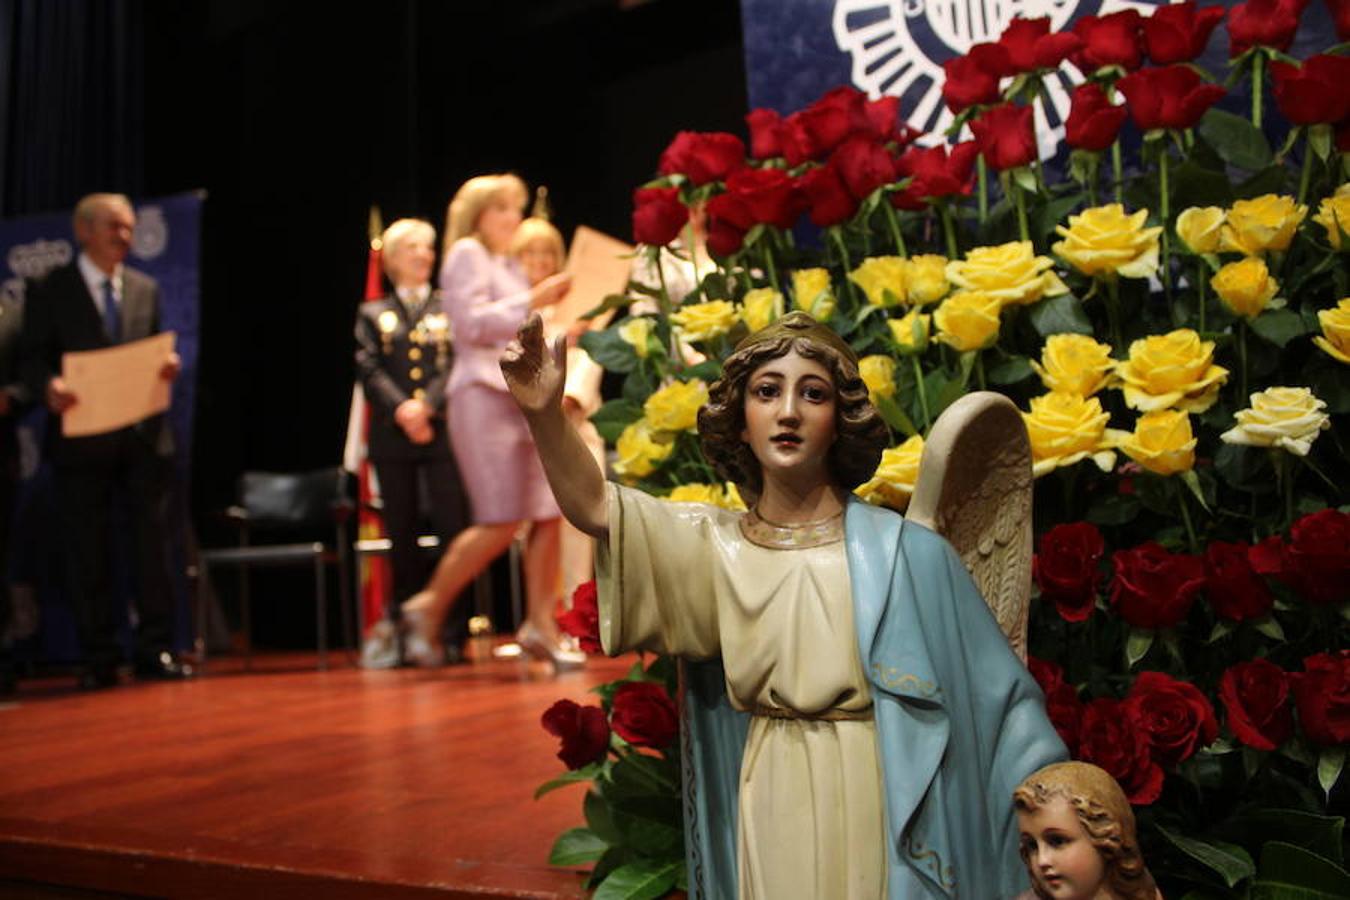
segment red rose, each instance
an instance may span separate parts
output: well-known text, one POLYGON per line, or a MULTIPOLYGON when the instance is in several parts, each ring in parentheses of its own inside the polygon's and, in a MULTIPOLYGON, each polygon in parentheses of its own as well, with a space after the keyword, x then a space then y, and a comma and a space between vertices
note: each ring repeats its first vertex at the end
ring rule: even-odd
POLYGON ((784 229, 792 227, 806 206, 792 178, 784 170, 743 168, 732 173, 727 179, 727 193, 741 201, 753 222, 771 224, 784 229))
POLYGON ((1325 509, 1302 517, 1291 528, 1290 539, 1285 548, 1285 580, 1311 602, 1319 604, 1341 602, 1350 598, 1350 515, 1334 509, 1325 509))
POLYGON ((571 769, 578 769, 601 758, 609 747, 610 731, 604 711, 598 706, 583 707, 572 701, 563 699, 556 702, 542 715, 541 724, 545 730, 562 739, 558 757, 571 769))
POLYGON ((1101 767, 1116 780, 1134 805, 1150 805, 1161 795, 1164 776, 1163 770, 1152 757, 1147 737, 1126 714, 1121 702, 1102 697, 1089 703, 1084 710, 1080 726, 1080 737, 1077 758, 1101 767))
POLYGON ((1230 58, 1238 57, 1256 45, 1271 47, 1285 52, 1292 43, 1298 28, 1299 19, 1309 0, 1249 0, 1231 8, 1228 15, 1227 28, 1230 39, 1230 58))
POLYGON ((748 206, 742 198, 734 194, 724 193, 711 198, 706 205, 707 221, 707 246, 714 253, 721 256, 728 256, 740 251, 746 232, 757 223, 748 206))
POLYGON ((829 166, 835 169, 852 196, 859 201, 863 200, 877 188, 895 180, 895 162, 881 144, 870 138, 859 135, 850 138, 838 147, 830 157, 829 166))
POLYGON ((1084 83, 1073 91, 1070 112, 1066 122, 1066 141, 1071 148, 1101 152, 1114 142, 1127 115, 1126 108, 1111 103, 1103 89, 1095 83, 1084 83))
POLYGON ((1219 85, 1201 83, 1201 76, 1191 67, 1184 65, 1174 65, 1165 67, 1139 70, 1119 79, 1117 86, 1127 99, 1130 114, 1137 127, 1145 131, 1158 128, 1183 130, 1194 126, 1211 106, 1225 95, 1225 88, 1219 85))
POLYGON ((1224 17, 1223 6, 1211 6, 1200 9, 1194 1, 1155 7, 1153 14, 1142 21, 1143 41, 1149 57, 1156 66, 1192 61, 1202 54, 1213 30, 1224 17))
POLYGON ((766 159, 781 156, 782 152, 779 135, 782 119, 777 111, 766 108, 760 108, 751 111, 745 118, 750 136, 750 155, 757 159, 766 159))
POLYGON ((870 122, 865 108, 866 96, 855 88, 846 85, 832 89, 801 112, 801 122, 809 135, 817 156, 827 154, 854 133, 869 130, 870 122))
POLYGON ((987 69, 972 55, 950 59, 943 65, 945 77, 941 94, 952 113, 959 113, 973 105, 998 103, 1001 98, 998 74, 987 69))
POLYGON ((1291 674, 1301 724, 1305 733, 1312 742, 1322 746, 1334 746, 1350 742, 1350 649, 1333 653, 1321 653, 1304 659, 1304 672, 1291 674))
POLYGON ((613 696, 611 718, 614 731, 630 744, 657 749, 664 749, 673 743, 678 734, 678 715, 675 704, 662 686, 652 682, 624 682, 613 696))
POLYGON ((1140 25, 1142 18, 1136 10, 1129 9, 1104 16, 1085 16, 1077 21, 1072 30, 1082 41, 1082 47, 1074 56, 1075 64, 1087 75, 1102 67, 1116 65, 1131 71, 1139 66, 1142 58, 1140 34, 1140 25))
POLYGON ((848 190, 835 168, 831 166, 821 166, 807 171, 797 181, 798 186, 808 201, 811 221, 819 227, 826 227, 839 224, 851 218, 859 205, 848 190))
POLYGON ((1012 20, 999 38, 998 45, 1007 51, 1009 65, 1013 74, 1058 68, 1065 58, 1080 49, 1082 42, 1078 36, 1069 32, 1050 33, 1051 22, 1048 17, 1025 19, 1019 16, 1012 20))
POLYGON ((681 172, 697 185, 724 179, 731 171, 743 165, 745 157, 745 148, 741 139, 735 135, 717 132, 705 133, 682 131, 677 134, 660 158, 659 171, 663 176, 681 172))
POLYGON ((592 579, 579 585, 573 593, 570 609, 560 611, 555 617, 560 629, 565 633, 578 639, 579 644, 584 653, 599 654, 604 651, 600 639, 598 601, 596 581, 592 579))
POLYGON ((1319 54, 1309 58, 1299 67, 1280 61, 1273 62, 1270 67, 1274 82, 1273 92, 1278 106, 1286 118, 1294 125, 1301 126, 1325 123, 1336 123, 1350 115, 1350 93, 1345 89, 1350 83, 1350 57, 1319 54))
POLYGON ((1044 599, 1054 603, 1060 616, 1069 622, 1087 621, 1092 612, 1100 579, 1099 564, 1105 552, 1104 539, 1096 526, 1085 522, 1056 525, 1041 537, 1038 552, 1033 560, 1033 577, 1044 599))
POLYGON ((794 168, 817 158, 820 153, 804 123, 802 110, 791 114, 782 120, 778 132, 780 147, 788 164, 794 168))
POLYGON ((1250 562, 1251 547, 1247 544, 1212 541, 1206 548, 1204 557, 1205 571, 1205 590, 1211 606, 1220 617, 1236 622, 1260 618, 1268 614, 1273 606, 1274 598, 1266 582, 1253 569, 1250 562))
POLYGON ((1112 557, 1114 572, 1110 597, 1110 605, 1124 621, 1138 629, 1172 628, 1186 618, 1197 593, 1204 585, 1204 565, 1198 557, 1171 553, 1157 543, 1150 541, 1129 550, 1116 551, 1112 557))
POLYGON ((1129 717, 1147 737, 1155 759, 1163 765, 1175 765, 1191 757, 1199 749, 1213 743, 1218 738, 1218 725, 1212 705, 1201 691, 1189 683, 1175 679, 1161 672, 1145 671, 1138 676, 1123 704, 1129 717))
POLYGON ((1289 703, 1290 677, 1279 667, 1264 658, 1232 665, 1220 679, 1219 695, 1225 709, 1228 727, 1244 745, 1260 750, 1274 750, 1288 739, 1293 729, 1292 713, 1289 703))
POLYGON ((975 141, 965 141, 948 148, 944 143, 930 148, 911 147, 895 163, 898 178, 909 177, 913 179, 906 190, 892 195, 892 204, 902 209, 923 210, 929 198, 941 198, 954 195, 966 195, 970 194, 972 174, 979 151, 975 141))
POLYGON ((1053 726, 1072 754, 1077 750, 1080 724, 1084 708, 1076 689, 1065 681, 1062 669, 1059 665, 1028 656, 1028 667, 1031 673, 1044 692, 1046 700, 1046 712, 1053 726))
POLYGON ((1336 33, 1340 42, 1350 41, 1350 0, 1326 0, 1326 4, 1333 20, 1336 33))
POLYGON ((680 202, 678 188, 639 188, 633 194, 634 208, 632 219, 634 240, 638 243, 654 246, 663 246, 674 240, 689 218, 688 209, 680 202))
POLYGON ((886 142, 895 138, 898 119, 900 98, 893 96, 884 96, 875 100, 866 101, 864 109, 868 124, 868 134, 880 141, 886 142))
POLYGON ((996 170, 1004 170, 1029 164, 1037 158, 1037 145, 1034 129, 1034 112, 1032 106, 1017 106, 1005 104, 987 110, 970 124, 977 145, 987 164, 996 170))

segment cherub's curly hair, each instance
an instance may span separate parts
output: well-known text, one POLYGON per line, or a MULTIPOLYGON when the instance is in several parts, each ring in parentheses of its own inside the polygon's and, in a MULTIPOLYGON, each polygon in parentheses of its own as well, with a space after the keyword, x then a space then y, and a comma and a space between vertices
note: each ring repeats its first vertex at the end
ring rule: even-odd
POLYGON ((709 399, 698 415, 698 430, 704 455, 722 478, 734 482, 744 497, 751 502, 763 491, 761 465, 741 436, 745 426, 745 392, 750 375, 763 364, 795 350, 800 356, 820 362, 832 373, 836 396, 836 439, 826 459, 830 474, 841 487, 851 490, 871 478, 889 441, 888 430, 869 398, 855 361, 833 347, 800 334, 785 333, 777 337, 744 344, 725 360, 722 377, 709 389, 709 399))

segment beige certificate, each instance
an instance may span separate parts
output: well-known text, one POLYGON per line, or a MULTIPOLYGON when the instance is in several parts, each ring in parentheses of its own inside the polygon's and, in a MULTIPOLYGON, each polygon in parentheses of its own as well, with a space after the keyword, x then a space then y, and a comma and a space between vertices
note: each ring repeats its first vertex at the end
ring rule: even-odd
POLYGON ((114 431, 166 410, 169 406, 172 383, 160 376, 164 364, 174 350, 176 336, 174 332, 164 332, 151 337, 100 350, 65 353, 62 358, 62 377, 78 401, 62 416, 62 434, 68 437, 88 436, 114 431))
MULTIPOLYGON (((576 320, 584 313, 600 304, 608 294, 623 293, 628 283, 633 247, 601 232, 584 226, 580 226, 575 230, 565 269, 573 275, 572 287, 555 308, 552 319, 553 325, 562 326, 576 320)), ((603 328, 612 316, 613 312, 607 312, 591 322, 591 329, 603 328)))

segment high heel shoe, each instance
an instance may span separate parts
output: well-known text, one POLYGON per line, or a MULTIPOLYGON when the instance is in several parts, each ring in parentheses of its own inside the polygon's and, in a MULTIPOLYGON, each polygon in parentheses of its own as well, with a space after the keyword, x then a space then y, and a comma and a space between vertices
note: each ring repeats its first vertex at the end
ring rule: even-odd
POLYGON ((516 632, 516 641, 528 654, 536 659, 551 662, 555 673, 579 669, 585 666, 586 656, 582 651, 567 648, 560 644, 550 642, 536 626, 527 621, 516 632))
MULTIPOLYGON (((403 634, 403 659, 422 668, 436 668, 444 665, 444 649, 439 642, 427 635, 427 618, 425 609, 416 607, 409 609, 406 604, 401 611, 403 634)), ((414 600, 420 595, 414 595, 414 600)))

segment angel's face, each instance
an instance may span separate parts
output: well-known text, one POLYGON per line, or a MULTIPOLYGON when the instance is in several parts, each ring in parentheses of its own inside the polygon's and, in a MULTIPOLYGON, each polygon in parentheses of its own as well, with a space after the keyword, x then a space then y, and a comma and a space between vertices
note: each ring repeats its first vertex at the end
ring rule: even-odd
POLYGON ((836 391, 831 372, 821 363, 792 351, 785 355, 765 362, 753 371, 747 381, 744 410, 745 425, 741 435, 759 462, 766 481, 777 476, 795 481, 831 478, 826 459, 836 438, 836 391))

